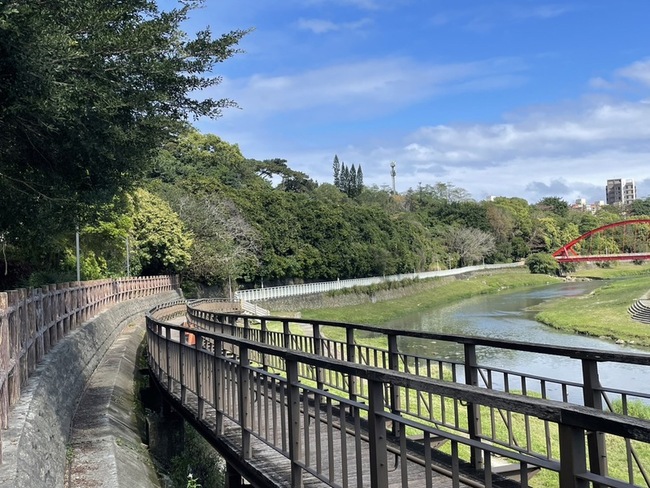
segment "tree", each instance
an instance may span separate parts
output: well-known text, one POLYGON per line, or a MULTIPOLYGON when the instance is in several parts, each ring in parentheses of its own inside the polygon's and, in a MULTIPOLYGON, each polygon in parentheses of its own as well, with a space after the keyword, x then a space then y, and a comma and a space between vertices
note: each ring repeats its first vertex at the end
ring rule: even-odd
POLYGON ((171 208, 167 202, 143 189, 139 189, 134 193, 133 202, 135 211, 133 219, 134 254, 144 275, 155 275, 181 272, 189 264, 191 257, 189 250, 192 244, 192 234, 186 231, 180 218, 171 208))
POLYGON ((173 199, 172 204, 193 235, 193 243, 191 248, 192 260, 187 269, 187 276, 194 281, 209 285, 213 285, 219 282, 230 284, 246 274, 255 274, 258 263, 259 239, 258 233, 246 220, 231 200, 214 195, 185 195, 173 199))
POLYGON ((357 183, 357 196, 360 195, 363 189, 363 174, 362 169, 360 164, 357 169, 357 175, 356 179, 357 183))
POLYGON ((630 215, 637 216, 635 217, 644 216, 650 216, 650 197, 645 199, 638 199, 633 201, 629 206, 630 215))
POLYGON ((234 31, 215 39, 207 29, 189 38, 181 28, 191 10, 201 5, 199 1, 183 2, 179 8, 162 13, 153 0, 127 0, 107 3, 101 0, 70 0, 63 2, 36 0, 32 2, 1 2, 0 14, 0 231, 7 233, 13 245, 48 245, 52 238, 84 222, 89 204, 108 201, 118 192, 132 187, 151 163, 154 152, 194 117, 218 117, 223 109, 234 104, 229 99, 201 99, 193 92, 219 84, 220 77, 206 75, 215 64, 232 56, 245 31, 234 31))
POLYGON ((446 243, 450 252, 457 253, 461 261, 460 266, 469 265, 481 260, 495 250, 495 240, 493 236, 488 233, 475 228, 471 228, 454 226, 449 226, 447 229, 446 243))
POLYGON ((334 156, 333 167, 333 183, 335 187, 340 188, 340 174, 341 168, 338 156, 336 155, 334 156))
POLYGON ((545 197, 536 204, 537 207, 542 210, 551 212, 561 217, 566 217, 569 211, 569 206, 567 202, 562 199, 558 197, 545 197))

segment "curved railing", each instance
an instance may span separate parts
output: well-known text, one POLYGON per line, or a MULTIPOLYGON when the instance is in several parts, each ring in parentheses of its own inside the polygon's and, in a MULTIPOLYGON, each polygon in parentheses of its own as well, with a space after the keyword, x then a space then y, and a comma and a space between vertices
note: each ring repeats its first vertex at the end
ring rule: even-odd
POLYGON ((22 389, 38 365, 52 348, 68 334, 104 310, 118 303, 137 298, 141 298, 179 289, 179 280, 177 276, 151 276, 107 279, 47 285, 41 288, 22 289, 0 292, 0 430, 9 428, 9 410, 20 398, 22 389))
POLYGON ((403 487, 414 472, 409 463, 419 466, 427 484, 436 472, 473 486, 489 486, 499 476, 496 464, 504 462, 521 477, 533 469, 542 469, 561 486, 581 486, 589 481, 598 486, 650 486, 646 468, 650 463, 650 422, 631 416, 634 402, 650 402, 649 384, 632 391, 600 383, 598 369, 603 361, 650 367, 650 355, 617 353, 411 331, 398 331, 352 324, 212 312, 189 306, 186 314, 194 340, 187 341, 187 329, 148 316, 149 366, 163 387, 200 420, 215 417, 214 437, 222 436, 225 420, 236 425, 237 448, 248 462, 253 440, 285 458, 293 487, 306 477, 315 477, 327 486, 385 486, 401 480, 403 487), (542 376, 506 370, 498 365, 479 363, 476 348, 514 350, 575 360, 583 374, 580 380, 566 380, 561 370, 542 376), (462 352, 460 360, 421 356, 401 347, 402 337, 456 344, 462 352), (358 456, 335 470, 342 446, 360 444, 363 438, 369 444, 370 466, 358 456), (436 443, 446 443, 442 451, 432 448, 436 443), (615 404, 619 413, 608 412, 615 404), (194 407, 187 404, 189 398, 194 399, 194 407), (320 433, 311 432, 319 425, 320 433))

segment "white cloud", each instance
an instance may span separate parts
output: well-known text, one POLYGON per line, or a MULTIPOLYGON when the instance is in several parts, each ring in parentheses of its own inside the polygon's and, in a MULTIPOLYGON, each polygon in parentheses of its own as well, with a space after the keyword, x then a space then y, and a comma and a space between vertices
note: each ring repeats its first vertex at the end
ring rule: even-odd
POLYGON ((299 19, 297 23, 298 28, 302 30, 307 30, 317 34, 324 34, 330 32, 349 30, 354 31, 368 25, 372 22, 370 19, 365 18, 354 22, 336 23, 328 20, 320 19, 299 19))
POLYGON ((617 71, 618 76, 632 80, 641 83, 645 85, 650 86, 650 58, 645 60, 639 61, 617 71))
POLYGON ((276 76, 268 76, 257 74, 246 79, 224 79, 223 83, 213 89, 208 95, 217 97, 224 96, 237 100, 240 106, 251 115, 263 117, 285 112, 327 107, 346 107, 346 114, 366 114, 387 113, 396 108, 422 101, 444 93, 454 93, 497 89, 521 83, 522 63, 515 59, 503 58, 474 62, 439 65, 418 62, 408 58, 386 58, 326 66, 299 73, 276 76))
POLYGON ((378 10, 385 6, 386 0, 381 1, 377 0, 307 0, 304 4, 311 5, 321 5, 325 4, 346 5, 354 7, 363 10, 378 10))

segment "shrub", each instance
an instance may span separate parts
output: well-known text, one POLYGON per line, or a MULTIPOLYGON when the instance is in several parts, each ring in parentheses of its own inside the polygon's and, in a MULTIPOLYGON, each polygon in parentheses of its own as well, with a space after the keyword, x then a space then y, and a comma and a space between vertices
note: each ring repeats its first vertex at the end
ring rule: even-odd
POLYGON ((560 267, 557 261, 552 255, 545 253, 536 253, 529 256, 528 257, 525 262, 532 274, 558 274, 560 267))

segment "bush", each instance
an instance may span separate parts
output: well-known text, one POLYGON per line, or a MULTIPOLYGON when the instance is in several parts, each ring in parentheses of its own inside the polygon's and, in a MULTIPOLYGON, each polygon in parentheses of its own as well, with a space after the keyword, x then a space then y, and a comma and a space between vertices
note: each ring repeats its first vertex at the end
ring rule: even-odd
POLYGON ((552 255, 545 253, 536 253, 531 255, 527 258, 525 263, 528 267, 531 273, 536 274, 542 274, 557 275, 560 269, 560 266, 556 259, 552 255))

